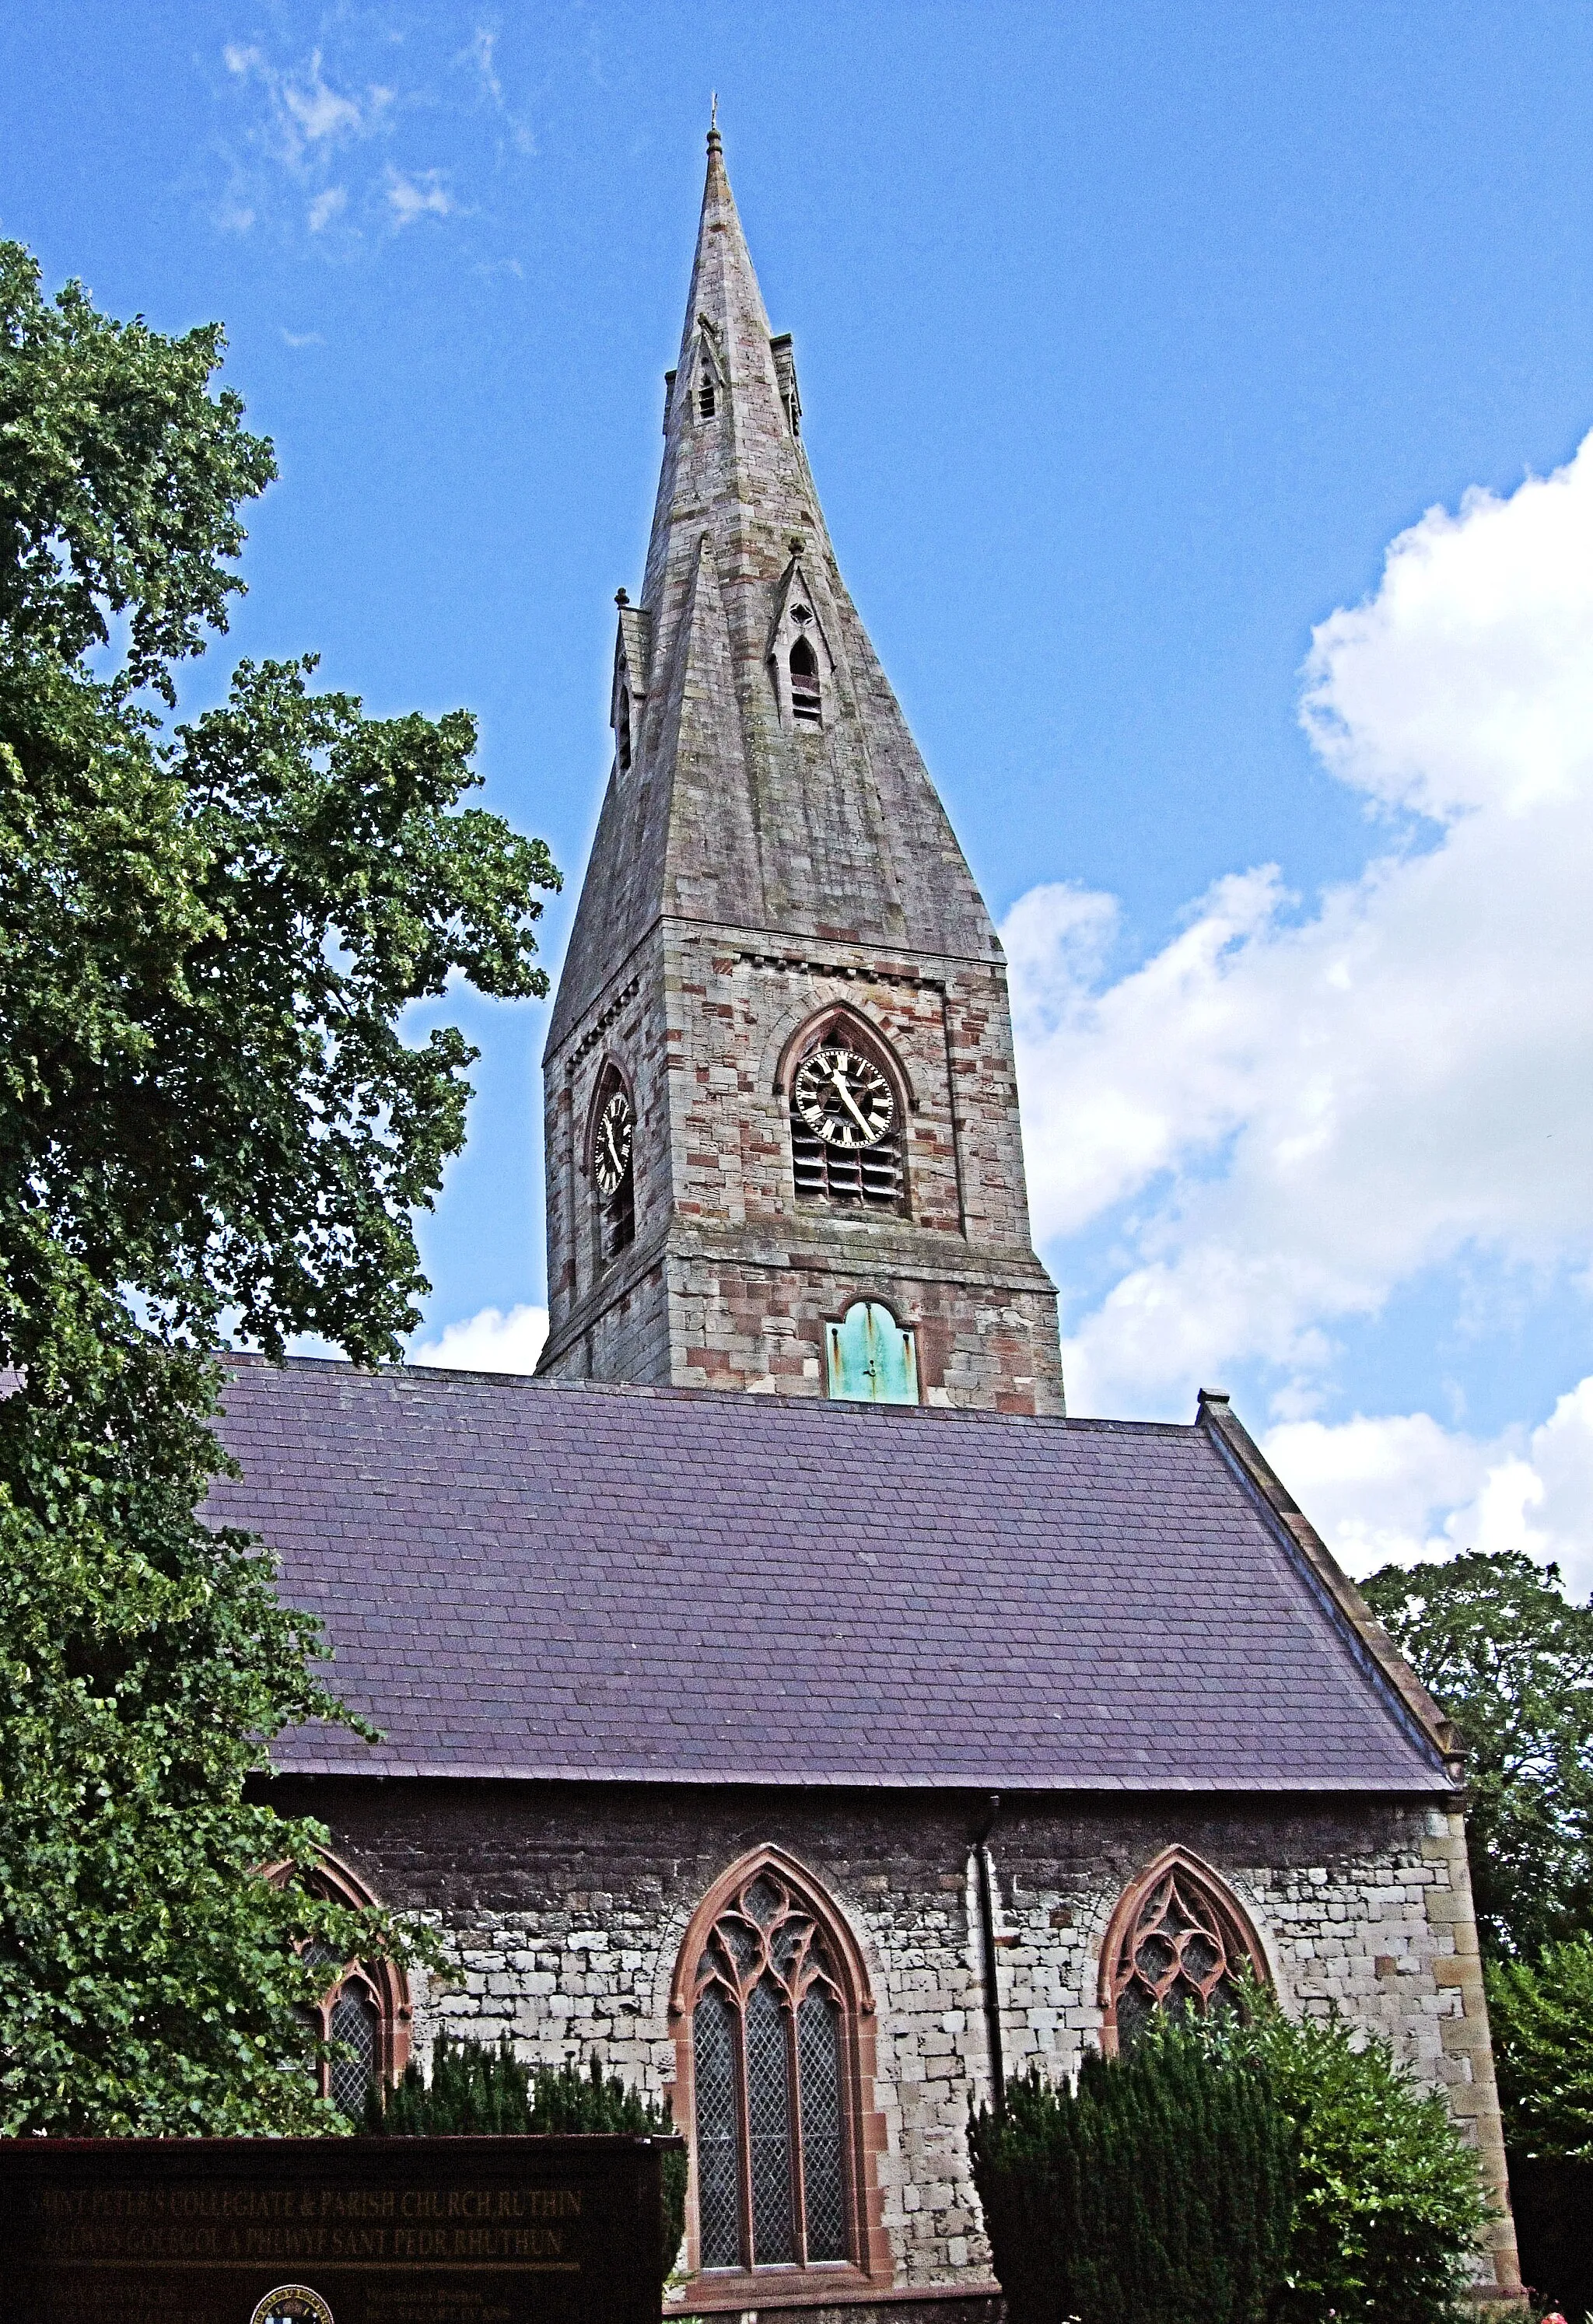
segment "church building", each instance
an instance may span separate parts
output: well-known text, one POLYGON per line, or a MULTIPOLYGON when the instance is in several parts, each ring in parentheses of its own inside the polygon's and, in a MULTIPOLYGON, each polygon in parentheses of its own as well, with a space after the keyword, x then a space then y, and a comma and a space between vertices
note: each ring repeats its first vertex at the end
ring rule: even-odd
POLYGON ((340 1729, 293 1731, 274 1748, 273 1801, 330 1827, 329 1886, 430 1920, 447 1941, 446 1978, 340 1970, 324 2007, 354 2061, 329 2073, 344 2101, 447 2029, 549 2062, 591 2057, 670 2101, 693 2157, 687 2231, 671 2308, 686 2315, 794 2309, 904 2324, 994 2319, 996 2293, 965 2143, 968 2108, 1034 2064, 1059 2078, 1169 2004, 1208 2006, 1249 1970, 1298 2014, 1342 2009, 1446 2094, 1502 2207, 1487 2264, 1497 2289, 1519 2286, 1465 1846, 1460 1744, 1220 1393, 1182 1426, 1066 1417, 1054 1289, 1030 1240, 1005 963, 991 920, 836 564, 808 465, 792 339, 772 334, 714 132, 650 543, 636 603, 619 593, 611 704, 614 760, 544 1054, 550 1333, 536 1379, 239 1360, 225 1425, 242 1477, 217 1484, 211 1507, 281 1554, 282 1595, 325 1619, 339 1691, 383 1731, 375 1748, 340 1729))

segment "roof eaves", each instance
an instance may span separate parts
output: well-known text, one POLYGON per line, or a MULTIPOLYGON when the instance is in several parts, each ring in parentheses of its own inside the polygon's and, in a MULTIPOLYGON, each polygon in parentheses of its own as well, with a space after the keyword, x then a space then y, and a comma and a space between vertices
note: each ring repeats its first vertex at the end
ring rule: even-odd
POLYGON ((1450 1783, 1459 1790, 1465 1781, 1465 1747, 1459 1729, 1423 1685, 1235 1414, 1225 1393, 1200 1390, 1197 1422, 1258 1503, 1349 1646, 1355 1659, 1374 1681, 1407 1734, 1441 1766, 1450 1783))
MULTIPOLYGON (((454 1780, 665 1786, 709 1789, 849 1790, 876 1793, 990 1792, 989 1768, 881 1771, 865 1768, 792 1771, 787 1766, 761 1767, 754 1764, 723 1769, 663 1767, 646 1762, 595 1766, 581 1762, 546 1762, 438 1757, 383 1758, 379 1765, 327 1757, 293 1758, 279 1753, 269 1770, 272 1777, 329 1780, 454 1780)), ((1283 1795, 1389 1797, 1441 1788, 1438 1779, 1428 1784, 1289 1775, 1272 1777, 1164 1776, 1142 1782, 1122 1775, 1084 1775, 1070 1773, 1052 1779, 1009 1780, 999 1785, 1003 1797, 1210 1795, 1271 1797, 1283 1795)))

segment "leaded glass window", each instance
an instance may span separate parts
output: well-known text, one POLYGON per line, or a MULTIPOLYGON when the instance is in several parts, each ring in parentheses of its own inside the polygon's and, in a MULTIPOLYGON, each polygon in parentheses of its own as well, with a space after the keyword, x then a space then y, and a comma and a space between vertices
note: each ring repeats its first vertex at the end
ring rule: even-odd
POLYGON ((692 2017, 700 2252, 704 2268, 799 2265, 851 2259, 849 2125, 846 2103, 846 1994, 819 1918, 792 1885, 767 1864, 749 1877, 717 1915, 697 1960, 692 2017))
POLYGON ((317 2063, 318 2089, 354 2122, 359 2121, 371 2083, 388 2070, 383 2053, 384 2018, 378 1990, 360 1963, 343 1964, 326 1945, 315 1941, 304 1948, 305 1957, 327 1972, 327 1987, 318 2004, 306 2013, 319 2038, 336 2046, 339 2054, 317 2063))
POLYGON ((1157 1867, 1120 1905, 1108 1949, 1107 2018, 1119 2047, 1130 2045, 1157 2010, 1205 2014, 1239 2006, 1245 1976, 1266 1980, 1265 1964, 1233 1902, 1196 1866, 1178 1857, 1157 1867))

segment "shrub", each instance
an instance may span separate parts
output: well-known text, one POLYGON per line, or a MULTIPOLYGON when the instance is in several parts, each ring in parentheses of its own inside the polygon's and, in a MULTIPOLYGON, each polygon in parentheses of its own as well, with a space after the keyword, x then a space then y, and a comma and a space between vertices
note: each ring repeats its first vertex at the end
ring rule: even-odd
MULTIPOLYGON (((429 2084, 413 2059, 396 2086, 369 2088, 362 2128, 366 2135, 405 2135, 623 2134, 660 2136, 673 2130, 667 2103, 647 2099, 616 2076, 603 2078, 595 2054, 585 2076, 570 2061, 557 2069, 530 2066, 518 2059, 506 2034, 494 2049, 474 2042, 454 2042, 444 2033, 434 2044, 429 2084)), ((662 2155, 662 2214, 660 2227, 660 2282, 672 2271, 684 2232, 687 2163, 685 2153, 672 2149, 662 2155)))
POLYGON ((1285 2273, 1294 2177, 1292 2126, 1272 2093, 1265 2068, 1252 2059, 1220 2056, 1197 2034, 1173 2023, 1161 2023, 1119 2061, 1086 2056, 1076 2089, 1051 2085, 1035 2071, 1011 2086, 1004 2113, 981 2108, 970 2125, 974 2173, 1011 2324, 1259 2324, 1285 2273))
POLYGON ((1252 1991, 1245 2016, 1210 2026, 1203 2038, 1222 2054, 1258 2063, 1297 2130, 1297 2189, 1286 2284, 1274 2312, 1280 2324, 1319 2324, 1331 2316, 1342 2324, 1447 2324, 1474 2272, 1479 2236, 1488 2216, 1476 2163, 1438 2092, 1419 2089, 1381 2039, 1365 2037, 1338 2018, 1291 2021, 1270 1996, 1252 1991))

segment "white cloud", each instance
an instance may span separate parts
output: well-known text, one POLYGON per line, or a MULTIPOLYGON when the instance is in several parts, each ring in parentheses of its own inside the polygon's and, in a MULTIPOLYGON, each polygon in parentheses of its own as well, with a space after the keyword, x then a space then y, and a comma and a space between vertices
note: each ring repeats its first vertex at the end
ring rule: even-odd
POLYGON ((387 175, 387 199, 396 224, 401 229, 428 215, 447 217, 456 208, 455 200, 442 181, 442 174, 435 170, 408 175, 390 167, 387 175))
POLYGON ((325 345, 323 335, 314 332, 297 334, 284 328, 281 331, 283 341, 289 347, 296 349, 325 345))
POLYGON ((1124 1255, 1119 1277, 1064 1349, 1076 1409, 1188 1412, 1194 1387, 1237 1360, 1276 1366, 1282 1413, 1310 1412, 1343 1321, 1377 1314, 1395 1286, 1474 1256, 1543 1269, 1586 1268, 1593 1253, 1593 436, 1566 467, 1504 498, 1473 493, 1455 515, 1434 510, 1393 544, 1375 596, 1319 627, 1307 669, 1303 720, 1324 761, 1382 814, 1417 809, 1427 822, 1391 826, 1386 852, 1303 917, 1270 867, 1220 881, 1160 954, 1113 982, 1104 971, 1118 915, 1112 899, 1055 886, 1023 897, 1007 921, 1036 1227, 1048 1241, 1110 1221, 1124 1255))
POLYGON ((502 104, 503 97, 502 85, 496 69, 495 58, 497 33, 490 28, 478 26, 470 41, 460 53, 459 61, 473 64, 478 71, 483 91, 495 104, 502 104))
POLYGON ((1362 1575, 1382 1563, 1446 1558, 1459 1550, 1524 1550, 1541 1563, 1558 1562, 1570 1596, 1587 1600, 1593 1583, 1593 1376, 1560 1398, 1548 1420, 1533 1431, 1512 1430, 1489 1443, 1445 1428, 1426 1415, 1354 1419, 1334 1427, 1312 1421, 1286 1424, 1272 1430, 1264 1443, 1269 1459, 1347 1567, 1362 1575))
POLYGON ((302 67, 285 69, 276 67, 260 47, 228 44, 223 51, 224 63, 235 78, 257 84, 265 98, 267 111, 261 139, 288 167, 298 171, 317 150, 369 135, 383 124, 393 101, 394 90, 373 82, 356 89, 336 89, 326 78, 321 51, 314 51, 302 67))
POLYGON ((309 204, 307 214, 307 223, 311 233, 320 233, 328 223, 347 208, 347 189, 340 185, 324 189, 309 204))
POLYGON ((497 32, 491 28, 478 26, 470 41, 455 60, 456 64, 474 69, 481 95, 489 109, 499 116, 514 147, 524 155, 532 155, 536 150, 534 136, 528 124, 513 113, 507 101, 497 62, 497 32))
POLYGON ((455 1369, 529 1374, 533 1371, 548 1333, 547 1308, 520 1304, 505 1313, 491 1305, 470 1318, 447 1325, 437 1339, 421 1342, 410 1351, 411 1362, 455 1369))

